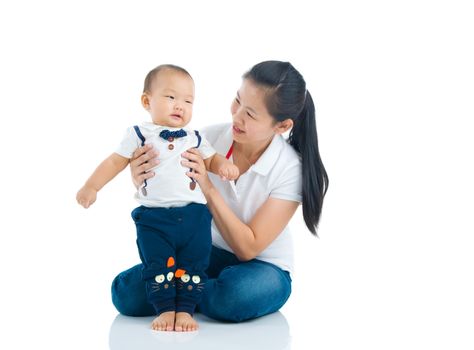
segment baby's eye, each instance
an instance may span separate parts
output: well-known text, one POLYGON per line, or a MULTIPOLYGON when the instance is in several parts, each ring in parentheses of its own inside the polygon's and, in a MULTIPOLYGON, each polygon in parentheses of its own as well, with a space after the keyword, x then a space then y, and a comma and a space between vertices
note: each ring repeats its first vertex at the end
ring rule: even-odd
POLYGON ((189 104, 193 104, 193 102, 191 101, 184 101, 189 104))
POLYGON ((199 276, 198 275, 194 275, 193 277, 192 275, 192 279, 193 283, 197 284, 201 283, 199 282, 201 281, 199 276))
POLYGON ((155 276, 155 281, 158 283, 163 283, 165 279, 165 276, 162 274, 160 275, 155 276))
POLYGON ((169 272, 167 275, 167 280, 170 281, 171 281, 174 276, 173 272, 169 272))
POLYGON ((187 274, 184 274, 181 278, 181 280, 185 283, 189 282, 190 278, 191 277, 187 274))
POLYGON ((172 100, 174 100, 174 96, 168 95, 166 96, 164 96, 172 100))

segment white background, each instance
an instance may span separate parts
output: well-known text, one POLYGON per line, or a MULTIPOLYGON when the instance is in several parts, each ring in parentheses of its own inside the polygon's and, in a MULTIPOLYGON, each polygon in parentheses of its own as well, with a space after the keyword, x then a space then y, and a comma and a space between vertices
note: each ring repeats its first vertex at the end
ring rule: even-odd
POLYGON ((291 222, 298 257, 293 296, 282 311, 289 323, 293 349, 301 349, 309 342, 312 349, 368 348, 373 349, 472 349, 474 323, 473 154, 474 81, 473 12, 466 1, 317 1, 231 1, 22 1, 0 3, 0 99, 2 166, 0 186, 3 206, 0 223, 0 317, 3 324, 1 342, 15 341, 8 348, 107 348, 109 327, 117 314, 110 301, 109 287, 116 273, 138 262, 130 211, 135 205, 129 171, 123 172, 100 193, 97 204, 85 211, 75 203, 75 194, 95 166, 114 149, 126 127, 147 119, 139 100, 145 74, 158 64, 173 63, 187 68, 196 81, 194 128, 230 120, 229 108, 243 73, 254 64, 267 59, 289 60, 303 75, 316 103, 320 150, 331 180, 317 240, 305 229, 300 212, 291 222))

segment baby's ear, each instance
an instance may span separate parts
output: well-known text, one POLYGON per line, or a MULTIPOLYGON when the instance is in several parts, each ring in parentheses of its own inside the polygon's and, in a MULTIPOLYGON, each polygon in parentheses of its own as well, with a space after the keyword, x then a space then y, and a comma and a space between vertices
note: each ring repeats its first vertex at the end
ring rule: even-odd
POLYGON ((143 107, 147 110, 149 110, 150 106, 149 96, 145 93, 143 93, 141 97, 141 102, 143 107))

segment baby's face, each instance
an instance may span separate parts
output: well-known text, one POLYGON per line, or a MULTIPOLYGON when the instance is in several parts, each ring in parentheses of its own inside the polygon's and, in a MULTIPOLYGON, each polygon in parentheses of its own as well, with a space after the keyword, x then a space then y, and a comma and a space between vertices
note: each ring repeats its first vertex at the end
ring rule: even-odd
POLYGON ((181 128, 190 122, 192 115, 192 110, 194 99, 194 83, 191 77, 181 72, 168 69, 159 72, 153 81, 151 91, 147 92, 142 95, 142 103, 145 109, 150 113, 153 123, 164 126, 181 128))

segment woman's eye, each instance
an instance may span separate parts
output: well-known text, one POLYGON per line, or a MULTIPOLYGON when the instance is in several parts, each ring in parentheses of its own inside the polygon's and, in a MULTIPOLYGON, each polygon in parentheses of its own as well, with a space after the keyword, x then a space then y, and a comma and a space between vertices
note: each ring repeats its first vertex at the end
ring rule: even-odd
POLYGON ((240 105, 240 102, 238 98, 235 98, 235 102, 240 105))
POLYGON ((248 111, 247 114, 250 118, 255 119, 254 116, 252 116, 248 111))

